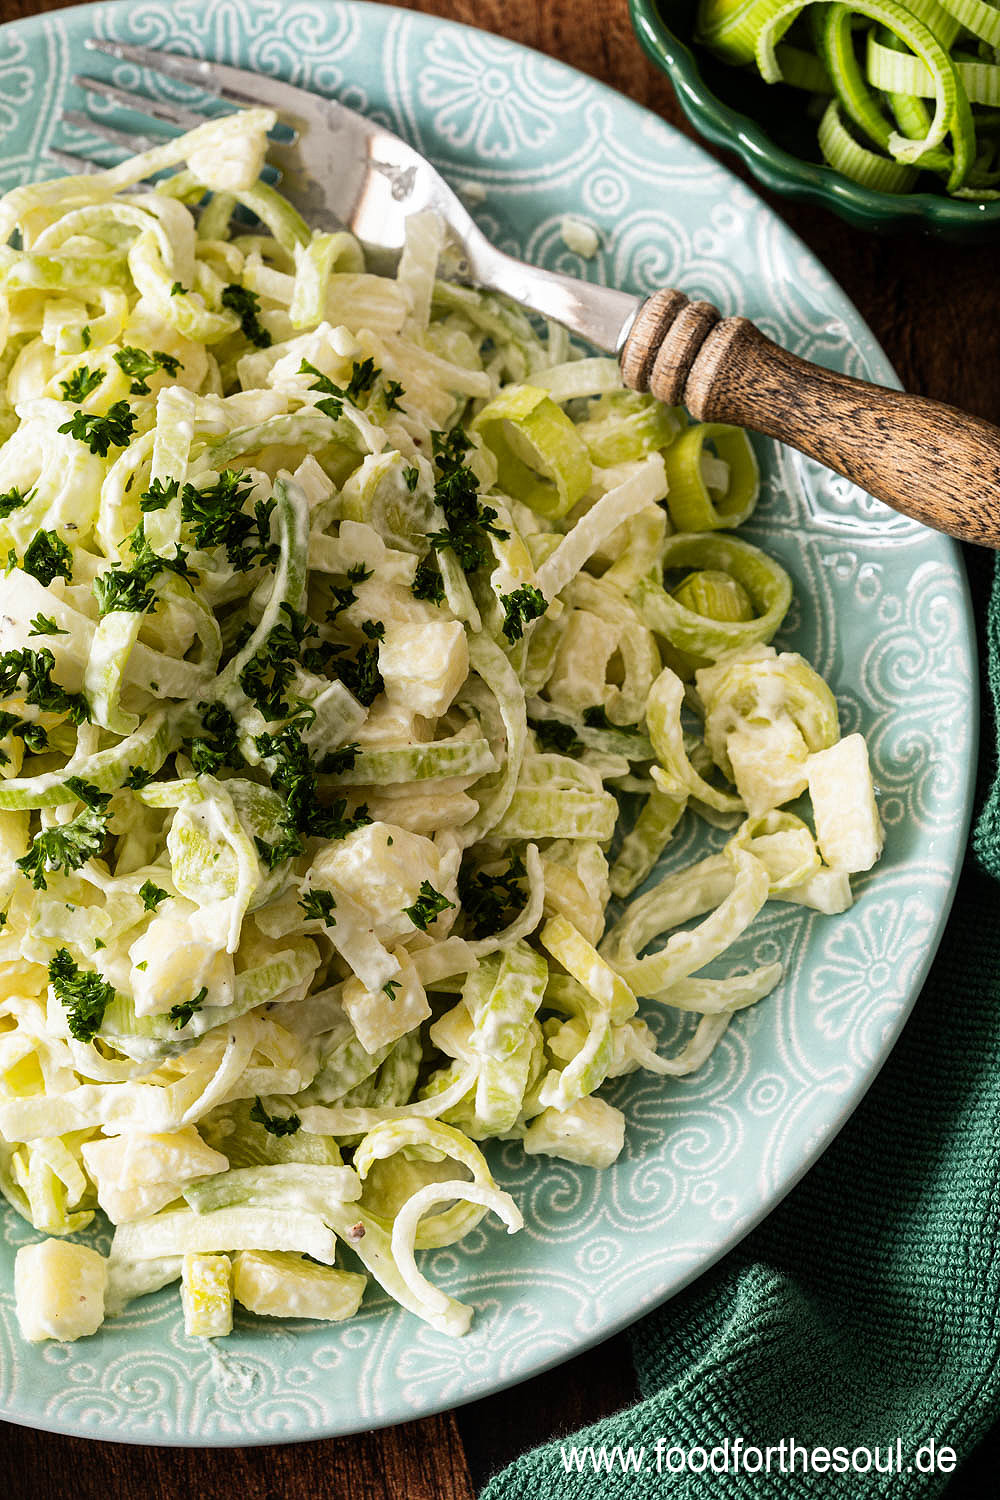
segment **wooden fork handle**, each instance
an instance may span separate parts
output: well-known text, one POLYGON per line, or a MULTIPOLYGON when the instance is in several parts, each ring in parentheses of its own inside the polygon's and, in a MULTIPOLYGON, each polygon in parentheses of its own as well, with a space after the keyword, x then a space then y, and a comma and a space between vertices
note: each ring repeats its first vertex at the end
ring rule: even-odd
POLYGON ((804 361, 771 341, 744 317, 724 318, 709 302, 691 301, 673 288, 654 293, 641 307, 621 349, 621 369, 626 386, 651 393, 669 405, 684 404, 696 420, 734 423, 780 440, 828 466, 901 513, 965 541, 1000 548, 1000 427, 940 402, 878 386, 804 361))

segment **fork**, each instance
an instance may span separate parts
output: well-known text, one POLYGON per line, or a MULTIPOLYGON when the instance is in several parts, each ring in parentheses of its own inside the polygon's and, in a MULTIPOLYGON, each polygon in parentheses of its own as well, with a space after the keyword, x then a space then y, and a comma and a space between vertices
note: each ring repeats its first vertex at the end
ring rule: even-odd
MULTIPOLYGON (((771 341, 745 317, 724 317, 713 305, 667 287, 645 299, 521 262, 493 247, 436 169, 419 152, 382 125, 334 101, 265 75, 146 47, 90 38, 88 48, 176 79, 240 107, 264 105, 275 109, 292 139, 270 144, 268 155, 285 192, 309 223, 323 229, 348 228, 379 267, 389 267, 402 250, 407 215, 433 209, 446 224, 449 273, 454 279, 494 290, 564 326, 591 344, 618 357, 624 384, 673 405, 683 404, 697 421, 734 423, 779 440, 826 465, 904 515, 963 540, 1000 548, 1000 429, 981 418, 936 401, 872 384, 807 362, 771 341)), ((105 101, 187 130, 208 118, 185 105, 148 97, 89 76, 77 76, 73 82, 105 101)), ((131 153, 148 143, 89 116, 66 112, 67 123, 84 126, 131 153)), ((95 170, 94 162, 53 148, 49 153, 73 171, 95 170)))

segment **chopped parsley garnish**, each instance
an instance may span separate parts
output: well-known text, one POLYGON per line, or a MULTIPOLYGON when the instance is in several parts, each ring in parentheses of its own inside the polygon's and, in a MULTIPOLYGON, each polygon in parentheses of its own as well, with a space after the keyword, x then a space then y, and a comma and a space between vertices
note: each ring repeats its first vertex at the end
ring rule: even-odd
POLYGON ((95 785, 78 776, 70 776, 65 783, 66 787, 80 800, 84 802, 87 807, 103 812, 106 808, 111 799, 111 793, 105 792, 95 785))
POLYGON ((332 915, 336 905, 334 897, 330 891, 322 889, 308 891, 297 903, 305 913, 307 920, 314 920, 321 921, 327 926, 332 926, 336 924, 336 918, 332 915))
POLYGON ((92 1042, 100 1027, 107 1007, 115 997, 114 987, 93 971, 81 971, 66 949, 59 948, 48 964, 48 975, 55 995, 66 1011, 68 1028, 72 1036, 80 1042, 92 1042))
POLYGON ((293 1134, 301 1128, 301 1118, 295 1113, 285 1116, 270 1116, 265 1110, 258 1095, 249 1112, 249 1120, 261 1125, 268 1133, 277 1137, 281 1137, 293 1134))
POLYGON ((15 486, 6 492, 0 495, 0 519, 5 519, 10 516, 12 512, 25 506, 32 500, 37 492, 33 489, 23 493, 15 486))
POLYGON ((406 466, 402 472, 402 476, 406 485, 407 489, 411 492, 415 491, 419 478, 419 469, 415 466, 406 466))
POLYGON ((260 298, 257 294, 238 284, 230 284, 224 288, 221 297, 222 306, 232 311, 239 317, 241 330, 246 338, 258 348, 269 348, 273 340, 270 332, 259 323, 260 298))
POLYGON ((64 713, 77 725, 89 719, 89 706, 83 693, 71 693, 51 680, 56 661, 50 648, 9 650, 0 655, 0 695, 7 697, 22 693, 27 703, 49 712, 64 713))
POLYGON ((69 873, 81 867, 90 859, 101 853, 107 833, 108 815, 94 807, 89 806, 68 824, 59 825, 36 834, 29 852, 15 862, 36 889, 47 890, 46 874, 61 870, 69 873))
POLYGON ((381 372, 375 367, 373 358, 369 357, 363 361, 353 363, 351 376, 345 392, 346 398, 355 404, 360 396, 373 388, 381 372))
POLYGON ((411 591, 415 598, 438 604, 444 602, 445 594, 443 579, 430 554, 418 564, 411 587, 411 591))
POLYGON ((374 641, 368 640, 360 649, 354 658, 347 657, 331 661, 331 668, 362 706, 368 707, 383 689, 384 683, 378 668, 378 648, 374 641))
POLYGON ((81 403, 102 383, 106 374, 102 369, 91 370, 83 365, 72 372, 68 378, 59 382, 63 394, 61 400, 81 403))
MULTIPOLYGON (((315 377, 309 389, 323 393, 324 399, 316 403, 316 408, 335 421, 342 416, 344 400, 356 406, 361 396, 373 388, 381 373, 374 365, 374 360, 370 357, 361 362, 354 362, 350 379, 346 388, 338 385, 308 361, 302 360, 298 372, 315 377)), ((389 382, 386 388, 386 404, 388 409, 398 405, 397 396, 404 394, 398 382, 389 382)))
POLYGON ((188 1023, 196 1012, 200 1011, 208 993, 207 987, 203 986, 197 994, 189 1001, 177 1004, 170 1008, 168 1015, 176 1029, 180 1029, 188 1023))
POLYGON ((362 632, 369 640, 380 641, 384 639, 385 631, 385 627, 383 622, 369 619, 362 622, 361 627, 362 632))
POLYGON ((54 619, 39 612, 30 622, 29 636, 41 636, 46 635, 55 636, 70 634, 67 630, 58 627, 54 619))
POLYGON ((76 410, 71 419, 58 428, 59 433, 68 433, 74 438, 88 446, 91 452, 101 457, 106 457, 111 447, 127 447, 135 429, 136 415, 124 399, 112 404, 105 416, 76 410))
POLYGON ((584 749, 582 742, 578 739, 572 726, 557 720, 529 720, 530 726, 534 732, 543 750, 557 752, 563 754, 571 754, 584 749))
POLYGON ((169 478, 163 481, 158 478, 151 481, 150 487, 140 495, 140 509, 145 513, 164 509, 178 495, 179 483, 176 479, 169 478))
POLYGON ((304 642, 319 635, 317 629, 307 617, 286 602, 281 605, 281 616, 253 656, 246 662, 239 676, 240 686, 268 720, 285 719, 290 715, 291 709, 284 696, 300 660, 305 664, 304 642))
POLYGON ((400 987, 401 981, 389 981, 385 983, 382 988, 384 995, 385 993, 390 1002, 394 1002, 396 997, 396 992, 400 987))
POLYGON ((365 567, 363 563, 356 563, 347 570, 348 586, 331 586, 331 594, 334 601, 334 609, 327 611, 326 617, 328 621, 333 621, 347 608, 357 601, 357 595, 352 585, 363 583, 372 576, 372 570, 365 567))
POLYGON ((116 612, 144 613, 152 609, 156 601, 155 593, 136 572, 111 568, 94 579, 92 589, 97 600, 101 617, 116 612))
POLYGON ((353 584, 362 584, 373 576, 373 570, 366 567, 364 563, 359 562, 352 565, 348 568, 347 573, 348 580, 353 584))
POLYGON ((150 354, 140 349, 130 346, 126 346, 113 356, 116 363, 125 375, 131 377, 130 393, 136 395, 149 395, 148 377, 155 373, 157 369, 163 369, 171 377, 176 376, 180 368, 181 360, 162 351, 154 351, 150 354))
POLYGON ((449 900, 432 886, 429 881, 424 880, 421 884, 417 902, 403 909, 417 928, 426 932, 430 923, 444 910, 454 907, 454 903, 449 900))
MULTIPOLYGON (((42 726, 30 721, 20 719, 16 714, 0 710, 0 740, 12 735, 21 738, 27 749, 36 754, 44 753, 49 747, 47 733, 42 726)), ((10 764, 11 758, 5 751, 0 750, 0 765, 10 764)))
POLYGON ((183 295, 187 295, 188 289, 179 281, 175 281, 172 285, 170 291, 170 296, 183 295))
POLYGON ((472 873, 464 869, 459 873, 458 888, 462 909, 473 937, 478 938, 492 935, 509 925, 517 911, 523 907, 525 897, 518 884, 526 875, 525 864, 520 856, 513 856, 506 869, 497 874, 489 874, 482 870, 472 873))
POLYGON ((432 444, 436 469, 435 496, 445 515, 447 530, 428 534, 428 539, 436 549, 451 548, 465 572, 473 572, 488 561, 489 554, 485 538, 487 533, 499 539, 508 539, 509 533, 494 525, 499 515, 492 507, 479 505, 479 482, 472 470, 464 464, 463 457, 472 445, 462 428, 457 427, 448 432, 432 432, 432 444))
POLYGON ((622 726, 615 725, 608 718, 605 708, 601 705, 595 705, 584 709, 582 717, 584 724, 590 728, 616 731, 621 732, 622 726))
POLYGON ((56 576, 72 581, 72 554, 68 545, 54 531, 39 530, 28 544, 24 554, 22 569, 33 576, 47 588, 56 576))
POLYGON ((155 885, 151 880, 147 879, 139 889, 138 893, 143 903, 144 909, 148 911, 155 911, 157 906, 164 900, 169 899, 169 892, 155 885))
POLYGON ((403 410, 400 399, 405 393, 401 382, 392 380, 383 382, 383 391, 385 403, 387 410, 403 410))
POLYGON ((171 572, 189 581, 192 575, 187 562, 187 554, 177 545, 173 558, 163 557, 153 551, 140 524, 127 538, 133 559, 133 568, 126 570, 112 567, 94 579, 92 588, 98 603, 100 616, 119 611, 142 613, 152 609, 156 601, 155 591, 149 586, 160 572, 171 572))
POLYGON ((270 539, 271 517, 276 504, 273 499, 257 500, 251 513, 243 508, 254 487, 239 471, 225 469, 213 485, 203 489, 187 483, 181 492, 182 520, 193 524, 193 544, 200 549, 215 546, 225 546, 229 562, 235 570, 244 572, 259 564, 273 564, 280 555, 280 547, 270 539))
POLYGON ((526 625, 543 615, 548 607, 547 601, 539 589, 532 585, 524 585, 508 595, 500 595, 500 601, 504 608, 505 618, 502 628, 503 633, 509 642, 514 643, 522 638, 526 625))
POLYGON ((123 786, 134 790, 140 790, 151 782, 155 776, 154 772, 136 765, 131 765, 123 783, 123 786))
POLYGON ((335 775, 343 773, 352 769, 356 761, 360 748, 359 743, 349 743, 324 755, 318 764, 317 769, 322 775, 335 775))
POLYGON ((263 734, 256 737, 255 745, 264 760, 272 763, 270 774, 274 787, 285 795, 287 803, 287 813, 281 838, 272 845, 257 837, 257 848, 269 869, 286 859, 294 857, 303 850, 302 835, 315 836, 331 840, 339 839, 371 822, 366 805, 359 805, 353 815, 348 815, 346 799, 339 799, 329 804, 320 802, 317 793, 317 769, 302 738, 297 723, 293 721, 276 734, 263 734))
POLYGON ((240 767, 244 760, 239 748, 237 724, 232 714, 221 702, 198 703, 202 718, 202 726, 204 734, 195 738, 187 749, 197 774, 213 774, 222 766, 240 767))
POLYGON ((84 325, 81 330, 81 345, 84 350, 91 348, 92 338, 91 330, 89 325, 84 325))

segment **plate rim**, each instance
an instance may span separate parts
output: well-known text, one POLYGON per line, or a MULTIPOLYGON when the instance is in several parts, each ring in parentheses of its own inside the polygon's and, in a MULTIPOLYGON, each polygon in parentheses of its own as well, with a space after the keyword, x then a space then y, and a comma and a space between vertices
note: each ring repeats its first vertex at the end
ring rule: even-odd
MULTIPOLYGON (((0 1405, 0 1420, 35 1430, 124 1446, 209 1449, 277 1446, 342 1437, 416 1421, 481 1401, 565 1364, 650 1315, 716 1265, 771 1214, 818 1161, 865 1098, 893 1050, 921 994, 945 932, 965 861, 975 793, 981 721, 980 664, 974 612, 962 548, 957 540, 938 534, 958 585, 961 637, 971 665, 967 706, 972 721, 961 790, 961 812, 947 834, 948 888, 940 887, 940 900, 907 996, 860 1079, 839 1098, 840 1107, 811 1144, 792 1173, 694 1265, 665 1280, 650 1299, 601 1324, 597 1330, 560 1351, 470 1394, 432 1401, 416 1410, 397 1407, 346 1427, 324 1423, 289 1438, 266 1433, 158 1436, 131 1433, 106 1435, 73 1420, 56 1423, 0 1405)), ((867 337, 863 351, 870 375, 897 389, 903 388, 891 362, 860 311, 823 261, 758 193, 695 139, 645 105, 569 63, 499 33, 431 13, 412 11, 378 0, 296 0, 304 7, 326 12, 339 8, 364 16, 378 12, 387 26, 404 18, 418 30, 446 30, 491 39, 585 81, 617 111, 623 107, 680 139, 703 163, 752 198, 769 223, 778 225, 783 241, 816 267, 853 316, 852 341, 857 345, 859 332, 867 337)), ((88 0, 77 4, 0 23, 0 34, 45 35, 53 20, 128 9, 134 0, 88 0)), ((172 7, 178 0, 160 0, 172 7)))

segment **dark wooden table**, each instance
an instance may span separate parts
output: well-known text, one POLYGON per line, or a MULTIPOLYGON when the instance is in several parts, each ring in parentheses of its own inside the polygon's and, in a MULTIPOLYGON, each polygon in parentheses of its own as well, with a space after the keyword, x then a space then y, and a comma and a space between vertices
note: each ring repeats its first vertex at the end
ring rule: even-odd
MULTIPOLYGON (((0 1423, 0 1470, 17 1500, 132 1500, 179 1500, 196 1494, 200 1500, 359 1500, 471 1500, 488 1476, 526 1448, 620 1409, 638 1398, 626 1337, 621 1335, 561 1367, 558 1378, 543 1376, 438 1417, 351 1438, 296 1445, 223 1450, 137 1448, 54 1436, 0 1423)), ((825 263, 872 327, 907 388, 966 408, 1000 423, 1000 301, 996 244, 973 248, 939 244, 916 236, 878 238, 863 234, 824 211, 761 193, 825 263)), ((405 7, 477 25, 548 53, 617 88, 691 134, 668 84, 642 53, 630 29, 626 0, 414 0, 405 7)), ((998 1438, 996 1433, 965 1463, 950 1492, 958 1496, 996 1493, 998 1438)), ((64 0, 0 0, 0 20, 57 8, 64 0)), ((968 554, 973 592, 982 597, 987 581, 986 558, 968 554)), ((725 163, 748 178, 731 156, 725 163)))

